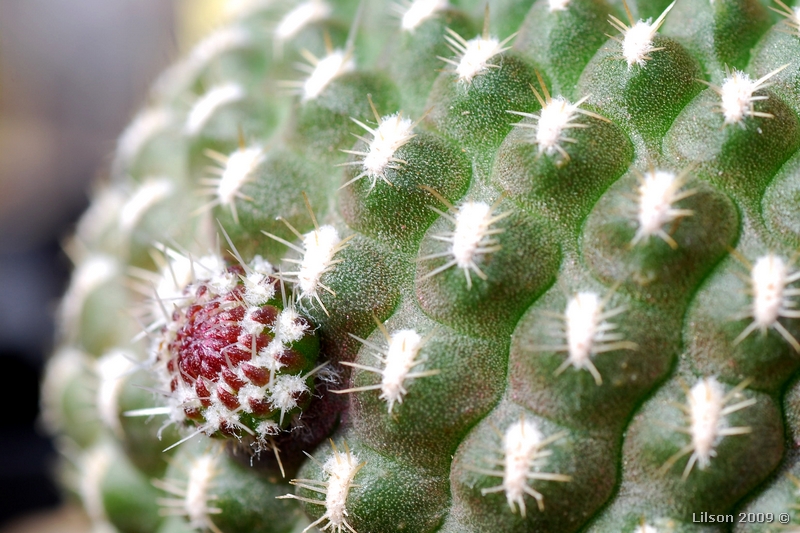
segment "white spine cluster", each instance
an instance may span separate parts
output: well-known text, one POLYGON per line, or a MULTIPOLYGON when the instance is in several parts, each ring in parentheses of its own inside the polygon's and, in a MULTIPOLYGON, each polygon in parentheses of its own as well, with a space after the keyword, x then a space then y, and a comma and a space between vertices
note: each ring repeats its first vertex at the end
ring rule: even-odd
POLYGON ((655 528, 655 527, 648 524, 643 524, 639 526, 634 530, 634 533, 659 533, 658 529, 655 528))
POLYGON ((83 454, 80 467, 81 473, 78 483, 78 489, 83 506, 93 523, 93 533, 112 533, 117 530, 108 522, 103 499, 102 486, 111 464, 112 457, 108 447, 103 445, 98 445, 83 454))
POLYGON ((742 332, 734 342, 739 343, 757 329, 764 335, 771 328, 776 330, 796 351, 800 353, 800 344, 788 330, 779 321, 779 317, 790 318, 800 318, 800 310, 795 309, 797 302, 792 298, 800 294, 800 289, 788 287, 800 279, 800 271, 791 271, 791 265, 786 263, 782 258, 774 254, 768 254, 758 258, 750 270, 750 292, 752 296, 752 302, 748 310, 741 314, 740 318, 753 318, 752 322, 742 332))
POLYGON ((310 71, 309 76, 301 85, 302 100, 305 101, 316 99, 331 82, 338 77, 348 72, 355 70, 355 63, 350 52, 341 50, 334 50, 322 59, 318 59, 309 53, 305 54, 306 58, 310 61, 313 67, 310 71))
POLYGON ((565 130, 588 127, 589 125, 575 122, 579 115, 584 115, 593 117, 603 121, 610 122, 607 118, 595 113, 579 108, 591 95, 585 96, 573 104, 560 95, 552 99, 542 77, 537 73, 544 97, 536 89, 531 87, 542 108, 540 113, 536 114, 514 111, 508 111, 509 113, 536 120, 535 124, 520 122, 513 124, 514 127, 533 129, 535 133, 533 143, 538 145, 539 154, 545 154, 551 156, 558 152, 562 157, 562 164, 568 162, 570 158, 562 144, 566 142, 571 143, 577 142, 574 138, 568 137, 565 130))
POLYGON ((503 456, 502 461, 490 460, 486 461, 501 466, 501 471, 478 468, 469 469, 488 476, 503 478, 500 485, 480 490, 482 495, 498 492, 504 492, 512 513, 516 513, 518 506, 521 515, 525 517, 526 513, 525 494, 535 498, 539 510, 544 512, 544 496, 529 485, 530 481, 540 480, 566 482, 571 480, 570 476, 559 474, 541 472, 540 468, 545 465, 543 459, 551 455, 551 451, 544 449, 548 444, 563 437, 563 432, 545 439, 536 422, 522 418, 506 429, 502 441, 502 448, 497 451, 503 456))
POLYGON ((510 48, 505 46, 515 35, 509 37, 502 41, 492 37, 485 31, 483 35, 467 41, 456 32, 448 28, 445 38, 454 54, 456 54, 456 59, 438 58, 453 66, 459 82, 470 84, 475 77, 482 74, 491 68, 498 68, 498 66, 489 62, 494 57, 504 52, 510 48))
POLYGON ((548 4, 550 12, 561 11, 566 11, 571 0, 549 0, 548 4))
POLYGON ((251 39, 246 30, 242 28, 234 26, 230 26, 219 30, 211 34, 198 43, 191 51, 187 61, 189 70, 195 72, 209 64, 215 58, 229 51, 247 46, 251 43, 251 39))
POLYGON ((623 34, 623 39, 611 37, 622 45, 622 56, 627 63, 629 70, 635 64, 644 67, 647 61, 652 59, 651 54, 664 48, 653 46, 653 39, 664 21, 666 16, 674 6, 676 2, 672 2, 654 22, 640 20, 634 23, 631 13, 627 11, 630 27, 619 19, 610 14, 609 18, 611 25, 623 34))
POLYGON ((414 0, 402 14, 401 27, 404 31, 412 32, 421 24, 425 21, 431 18, 438 12, 447 8, 448 4, 447 0, 414 0))
POLYGON ((273 6, 275 0, 228 0, 224 5, 224 12, 226 20, 232 20, 241 19, 258 12, 269 8, 273 6))
POLYGON ((302 297, 316 297, 319 301, 318 292, 320 288, 332 293, 331 289, 324 285, 321 281, 322 275, 330 270, 336 262, 332 258, 340 248, 342 240, 333 226, 325 225, 304 235, 303 244, 304 254, 297 273, 298 283, 302 297))
POLYGON ((311 504, 324 506, 325 510, 321 517, 304 529, 302 533, 306 533, 321 524, 326 523, 320 530, 341 533, 347 532, 357 533, 347 519, 349 515, 346 505, 350 490, 354 487, 353 480, 365 463, 358 463, 358 457, 350 451, 346 443, 344 445, 344 452, 340 452, 331 440, 332 452, 324 464, 317 463, 326 477, 325 482, 313 479, 293 479, 290 483, 299 487, 325 496, 325 500, 320 500, 289 494, 278 498, 285 499, 295 499, 311 504))
POLYGON ((117 155, 119 160, 126 162, 132 161, 152 138, 171 124, 173 117, 171 112, 162 108, 150 108, 139 113, 121 135, 117 143, 117 155))
POLYGON ((294 263, 299 267, 297 271, 283 272, 283 275, 296 282, 300 290, 299 298, 313 298, 327 314, 327 310, 320 297, 320 288, 335 297, 334 290, 322 283, 322 275, 332 271, 341 260, 334 259, 335 254, 345 248, 352 236, 341 240, 337 231, 333 226, 325 225, 303 235, 287 223, 290 230, 302 240, 301 247, 268 232, 262 232, 267 236, 285 245, 302 255, 302 259, 286 259, 287 262, 294 263))
POLYGON ((40 388, 42 397, 41 402, 41 419, 50 434, 64 431, 67 421, 63 415, 63 397, 68 386, 76 377, 84 374, 86 368, 91 366, 91 357, 74 347, 63 346, 52 354, 46 366, 43 381, 40 388))
POLYGON ((386 400, 389 405, 389 412, 391 412, 394 402, 402 402, 403 395, 407 393, 404 384, 414 366, 422 363, 417 359, 422 342, 422 338, 413 330, 399 330, 392 334, 389 343, 382 375, 381 397, 386 400))
POLYGON ((754 398, 729 405, 730 401, 740 395, 740 391, 745 388, 748 382, 743 382, 726 394, 723 385, 718 382, 715 377, 700 378, 693 387, 686 391, 687 405, 680 406, 686 417, 687 427, 675 429, 690 436, 690 442, 670 458, 661 469, 666 473, 680 458, 691 453, 682 475, 685 481, 696 463, 702 471, 709 466, 712 457, 716 457, 716 448, 724 437, 749 433, 752 429, 748 427, 729 427, 726 416, 757 403, 754 398))
POLYGON ((670 224, 680 218, 694 215, 692 210, 676 208, 674 204, 696 193, 695 189, 683 190, 684 180, 683 175, 677 176, 670 172, 658 170, 652 170, 639 178, 637 219, 638 227, 631 244, 647 243, 650 237, 655 236, 660 238, 675 250, 679 245, 663 227, 670 224))
POLYGON ((769 99, 767 95, 755 95, 756 92, 769 86, 768 80, 790 65, 786 64, 776 69, 756 80, 752 80, 748 74, 735 69, 729 72, 721 87, 705 82, 710 88, 720 96, 720 106, 715 110, 723 114, 725 125, 738 124, 741 128, 745 127, 744 118, 749 117, 774 118, 772 114, 756 111, 754 107, 755 102, 769 99))
POLYGON ((241 85, 234 83, 227 83, 225 84, 213 87, 209 90, 195 102, 187 117, 183 132, 190 136, 197 135, 217 110, 229 104, 242 100, 245 96, 245 91, 241 85))
POLYGON ((221 205, 230 207, 235 210, 233 204, 235 198, 245 198, 240 192, 241 187, 251 178, 253 172, 260 164, 264 158, 263 149, 259 147, 249 147, 251 148, 239 149, 229 155, 226 165, 221 174, 217 187, 217 195, 220 201, 221 205))
POLYGON ((564 98, 560 96, 553 99, 542 108, 536 130, 536 142, 539 147, 539 151, 552 155, 560 148, 559 142, 574 142, 576 140, 564 137, 564 130, 576 127, 586 127, 571 122, 577 115, 579 105, 585 101, 587 97, 585 97, 573 105, 564 98))
POLYGON ((207 188, 203 191, 214 195, 214 199, 198 211, 204 211, 219 205, 230 209, 235 221, 238 225, 238 213, 236 206, 236 199, 252 201, 252 199, 241 192, 241 188, 247 183, 253 179, 253 173, 265 160, 264 148, 260 147, 246 147, 242 146, 228 156, 209 150, 205 153, 222 166, 211 169, 218 177, 201 180, 207 188))
POLYGON ((198 529, 209 529, 215 533, 222 533, 212 520, 210 515, 221 514, 222 510, 211 503, 218 498, 212 494, 214 479, 217 474, 217 468, 218 456, 210 454, 204 454, 191 461, 188 473, 188 479, 185 483, 175 480, 154 480, 154 486, 174 496, 159 499, 158 504, 162 506, 162 513, 169 515, 185 516, 188 520, 190 527, 198 529))
POLYGON ((310 0, 300 4, 286 14, 280 21, 276 27, 274 33, 275 40, 282 44, 295 36, 303 29, 314 22, 328 18, 332 12, 331 6, 322 0, 310 0))
POLYGON ((367 151, 345 150, 341 151, 363 158, 345 165, 361 166, 362 170, 358 175, 342 186, 343 188, 364 177, 371 179, 370 192, 375 186, 379 178, 385 181, 388 185, 392 185, 386 174, 387 169, 398 169, 404 161, 395 157, 395 152, 415 137, 413 130, 416 124, 407 118, 403 118, 402 114, 398 113, 380 118, 376 114, 378 128, 371 128, 359 120, 351 119, 373 136, 371 140, 361 138, 367 145, 367 151))
POLYGON ((78 222, 75 233, 75 240, 67 246, 74 247, 75 243, 89 243, 101 240, 106 231, 120 222, 120 213, 130 196, 123 188, 114 184, 100 188, 92 194, 91 204, 78 222))
POLYGON ((526 493, 534 497, 541 511, 543 507, 543 497, 528 486, 528 479, 529 471, 533 470, 535 462, 543 436, 536 426, 530 421, 524 420, 509 426, 505 433, 503 440, 504 461, 502 486, 507 498, 509 506, 514 513, 515 504, 519 506, 521 515, 525 516, 526 510, 524 499, 526 493))
POLYGON ((554 337, 565 340, 564 344, 536 346, 536 351, 546 351, 567 352, 567 358, 558 368, 554 374, 559 375, 571 366, 578 370, 589 370, 597 385, 602 385, 602 378, 591 359, 598 354, 618 350, 636 350, 637 344, 624 340, 624 335, 613 331, 619 326, 608 321, 624 312, 628 309, 624 305, 608 310, 604 309, 610 296, 603 300, 595 292, 580 292, 569 300, 564 314, 553 314, 564 324, 552 333, 554 337))
POLYGON ((144 215, 150 208, 171 196, 175 189, 173 181, 167 178, 148 178, 142 183, 128 200, 124 204, 119 212, 118 224, 120 229, 123 233, 129 234, 144 215))
POLYGON ((414 368, 426 362, 426 358, 420 358, 418 354, 428 339, 421 337, 414 329, 405 329, 396 331, 390 334, 380 322, 379 327, 389 345, 385 348, 358 337, 352 336, 367 347, 373 350, 373 355, 384 365, 382 369, 350 362, 343 362, 342 364, 377 374, 381 377, 381 382, 377 384, 335 391, 337 393, 347 393, 374 390, 380 390, 380 398, 388 403, 388 411, 391 415, 395 403, 402 403, 407 391, 407 380, 430 376, 438 374, 440 370, 414 371, 414 368))
POLYGON ((721 428, 725 426, 722 419, 723 409, 724 389, 714 377, 698 381, 690 390, 687 398, 690 414, 690 424, 689 429, 692 440, 694 454, 701 470, 705 469, 710 463, 711 457, 716 455, 714 450, 721 428))
POLYGON ((62 300, 60 309, 61 321, 64 326, 65 331, 76 331, 75 327, 71 327, 79 320, 86 298, 96 289, 119 274, 120 267, 116 259, 106 255, 97 254, 88 256, 76 265, 70 284, 62 300))
MULTIPOLYGON (((447 262, 426 274, 423 279, 432 277, 454 266, 462 270, 466 278, 468 290, 472 287, 471 271, 485 281, 488 277, 480 268, 478 262, 479 256, 493 253, 500 250, 501 246, 495 236, 505 231, 503 228, 494 228, 494 224, 510 215, 510 212, 494 214, 498 205, 490 205, 483 202, 466 201, 457 208, 448 204, 449 214, 433 207, 430 208, 454 224, 454 231, 439 235, 433 235, 432 239, 450 243, 449 250, 442 252, 418 258, 418 262, 445 257, 449 258, 447 262)), ((439 199, 446 203, 445 199, 439 195, 439 199)))
POLYGON ((99 385, 96 398, 98 411, 101 421, 118 437, 123 437, 123 430, 120 419, 119 398, 125 382, 123 378, 130 374, 135 368, 134 355, 120 350, 116 350, 106 354, 96 361, 95 368, 99 381, 99 385))

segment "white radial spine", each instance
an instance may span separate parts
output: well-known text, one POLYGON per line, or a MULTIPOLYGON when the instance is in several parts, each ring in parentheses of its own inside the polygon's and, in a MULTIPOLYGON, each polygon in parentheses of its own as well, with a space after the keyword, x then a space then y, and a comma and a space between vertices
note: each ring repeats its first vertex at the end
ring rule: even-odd
POLYGON ((720 106, 718 110, 723 114, 725 125, 736 124, 745 128, 744 118, 751 117, 773 118, 773 114, 756 111, 754 106, 755 102, 769 99, 767 95, 756 95, 755 93, 769 86, 768 80, 790 65, 786 64, 776 69, 756 80, 751 79, 748 74, 736 69, 730 71, 720 87, 707 83, 720 97, 720 106))
POLYGON ((564 98, 559 96, 546 103, 543 107, 539 116, 538 125, 536 129, 536 143, 538 144, 540 153, 546 153, 551 156, 557 151, 557 147, 564 141, 570 142, 570 140, 564 138, 564 130, 575 126, 571 122, 577 115, 579 104, 586 100, 584 99, 575 104, 572 104, 564 98))
POLYGON ((270 401, 273 406, 281 411, 280 420, 280 424, 282 424, 286 412, 298 407, 297 399, 300 395, 309 392, 309 388, 306 382, 307 376, 299 375, 280 375, 275 377, 270 392, 270 401))
POLYGON ((353 479, 358 469, 358 457, 350 453, 344 454, 335 452, 324 464, 323 470, 329 474, 328 483, 328 490, 326 496, 326 513, 332 526, 340 528, 346 522, 345 518, 347 515, 346 502, 353 479))
POLYGON ((750 78, 748 74, 735 69, 724 81, 721 87, 721 103, 722 111, 726 124, 733 124, 741 122, 746 116, 750 115, 753 111, 752 105, 756 98, 753 94, 757 88, 756 82, 750 78))
POLYGON ((600 324, 600 319, 602 312, 602 306, 600 298, 596 293, 588 292, 580 292, 568 302, 565 314, 566 320, 566 337, 570 364, 578 368, 589 368, 591 364, 590 360, 600 324))
POLYGON ((371 176, 384 174, 387 165, 393 162, 394 153, 414 136, 411 132, 413 122, 409 119, 403 118, 400 113, 382 118, 377 130, 372 131, 374 137, 369 146, 369 151, 363 162, 364 168, 371 176))
POLYGON ((213 59, 231 50, 246 47, 251 43, 251 39, 246 30, 240 27, 234 26, 228 26, 213 33, 199 42, 191 51, 187 60, 190 64, 190 68, 195 72, 209 64, 213 59))
POLYGON ((236 205, 236 200, 252 201, 252 199, 241 192, 242 187, 253 179, 253 175, 256 169, 263 163, 266 158, 263 147, 254 146, 246 147, 241 139, 241 145, 238 149, 227 156, 212 150, 206 150, 206 155, 221 165, 211 170, 217 177, 207 178, 200 181, 207 187, 203 191, 213 195, 213 200, 194 212, 199 214, 219 205, 229 208, 235 223, 239 223, 238 212, 236 205))
POLYGON ((782 1, 780 0, 774 0, 779 7, 777 8, 769 6, 770 9, 785 18, 785 23, 791 29, 793 34, 800 35, 800 6, 791 7, 782 1))

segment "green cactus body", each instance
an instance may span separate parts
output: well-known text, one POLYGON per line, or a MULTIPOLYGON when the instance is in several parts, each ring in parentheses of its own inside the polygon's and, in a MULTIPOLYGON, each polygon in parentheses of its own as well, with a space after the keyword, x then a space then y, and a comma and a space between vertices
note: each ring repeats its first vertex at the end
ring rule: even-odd
POLYGON ((79 496, 98 528, 128 532, 298 533, 689 532, 774 532, 800 529, 800 384, 800 266, 800 7, 754 0, 608 1, 602 0, 472 1, 416 0, 397 7, 381 1, 310 0, 287 7, 254 1, 157 81, 151 101, 121 138, 111 170, 74 237, 75 276, 61 308, 62 346, 52 360, 43 398, 48 422, 75 459, 64 471, 65 485, 79 496))

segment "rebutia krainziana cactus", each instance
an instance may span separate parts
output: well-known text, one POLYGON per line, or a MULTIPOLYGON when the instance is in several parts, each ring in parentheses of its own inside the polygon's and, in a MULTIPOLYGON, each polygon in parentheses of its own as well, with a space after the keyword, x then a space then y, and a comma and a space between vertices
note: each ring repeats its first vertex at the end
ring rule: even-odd
POLYGON ((800 10, 779 0, 494 0, 308 1, 292 4, 264 1, 239 2, 225 23, 157 81, 148 103, 120 138, 109 178, 99 188, 70 245, 76 273, 61 306, 61 347, 52 358, 44 390, 45 418, 64 446, 63 483, 79 497, 98 530, 126 533, 421 532, 618 532, 623 533, 800 531, 800 305, 800 10))

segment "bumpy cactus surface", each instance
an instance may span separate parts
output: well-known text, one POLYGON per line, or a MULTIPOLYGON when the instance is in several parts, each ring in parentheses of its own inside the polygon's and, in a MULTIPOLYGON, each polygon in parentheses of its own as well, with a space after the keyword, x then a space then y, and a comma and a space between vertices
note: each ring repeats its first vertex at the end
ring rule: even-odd
POLYGON ((174 533, 605 532, 623 533, 800 531, 800 264, 800 10, 777 0, 474 0, 354 1, 310 0, 289 6, 279 2, 240 2, 228 21, 158 80, 148 103, 120 139, 112 167, 69 247, 77 269, 61 308, 61 347, 52 359, 45 385, 45 415, 65 450, 62 477, 101 531, 174 533))

